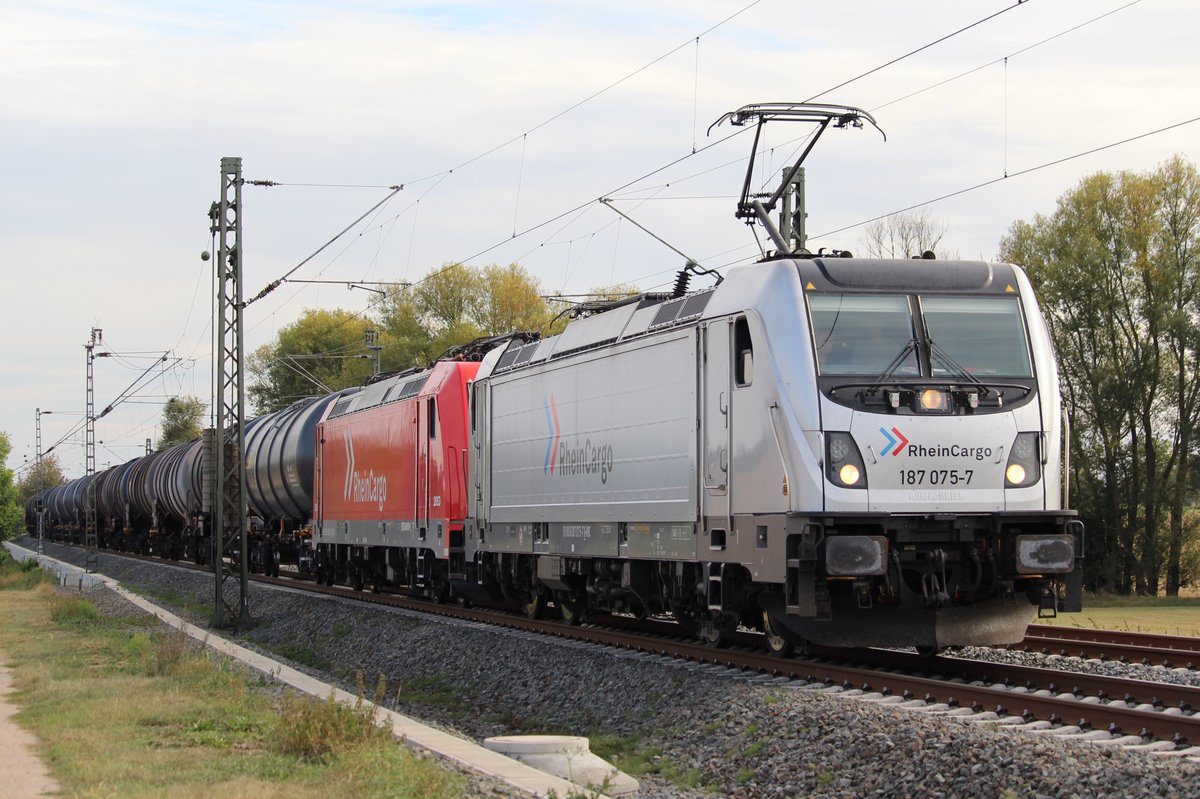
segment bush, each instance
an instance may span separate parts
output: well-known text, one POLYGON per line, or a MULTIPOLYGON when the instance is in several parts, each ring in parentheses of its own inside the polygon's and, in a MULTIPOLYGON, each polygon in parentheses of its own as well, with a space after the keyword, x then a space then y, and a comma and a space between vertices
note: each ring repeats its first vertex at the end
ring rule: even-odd
POLYGON ((147 676, 178 676, 193 656, 191 641, 182 627, 175 634, 157 634, 150 640, 150 646, 141 652, 143 671, 147 676))
POLYGON ((19 563, 12 558, 5 549, 0 548, 0 590, 18 590, 22 591, 31 590, 42 584, 56 584, 56 580, 53 576, 41 569, 36 559, 31 558, 19 563))
POLYGON ((101 616, 92 603, 80 597, 59 594, 55 594, 51 599, 50 613, 52 621, 62 626, 82 626, 95 624, 101 620, 101 616))
MULTIPOLYGON (((332 692, 327 700, 323 701, 316 697, 303 697, 289 691, 284 693, 280 701, 280 712, 268 738, 269 745, 275 752, 325 764, 350 748, 392 739, 392 729, 377 725, 375 707, 365 702, 362 674, 358 673, 357 701, 351 706, 336 701, 332 692)), ((385 680, 381 675, 374 697, 375 704, 381 702, 386 690, 385 680)))

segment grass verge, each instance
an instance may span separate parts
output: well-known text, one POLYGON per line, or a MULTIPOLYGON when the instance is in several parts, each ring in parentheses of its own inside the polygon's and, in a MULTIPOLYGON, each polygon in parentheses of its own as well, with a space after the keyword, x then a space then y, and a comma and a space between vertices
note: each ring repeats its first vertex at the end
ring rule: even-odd
POLYGON ((0 562, 0 614, 0 657, 12 669, 17 690, 9 700, 21 708, 16 719, 39 737, 43 756, 66 795, 85 797, 244 797, 334 799, 341 797, 459 797, 470 788, 463 778, 395 744, 389 731, 375 727, 369 706, 346 707, 283 693, 261 677, 207 651, 180 633, 162 633, 147 617, 113 618, 103 616, 84 598, 56 593, 52 587, 31 580, 26 588, 15 588, 25 572, 4 553, 0 562))
POLYGON ((1036 623, 1073 627, 1103 629, 1200 637, 1200 598, 1186 597, 1143 597, 1106 594, 1086 594, 1082 613, 1062 613, 1055 619, 1036 619, 1036 623))

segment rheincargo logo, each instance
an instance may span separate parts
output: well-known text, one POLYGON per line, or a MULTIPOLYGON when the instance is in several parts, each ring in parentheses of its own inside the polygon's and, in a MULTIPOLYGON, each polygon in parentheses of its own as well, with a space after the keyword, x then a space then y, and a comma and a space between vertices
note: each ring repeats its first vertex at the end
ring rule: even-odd
POLYGON ((371 469, 364 475, 356 470, 355 456, 351 432, 346 430, 343 437, 346 450, 347 465, 346 478, 344 489, 344 500, 349 502, 377 504, 380 511, 384 508, 387 492, 387 480, 385 475, 376 476, 371 469))
POLYGON ((557 466, 559 475, 599 475, 602 483, 606 485, 607 477, 613 467, 613 449, 611 445, 594 445, 589 438, 582 445, 570 446, 565 442, 560 443, 557 450, 557 466))
POLYGON ((609 444, 595 444, 588 438, 581 445, 576 441, 573 445, 561 440, 561 431, 557 414, 557 408, 554 396, 551 395, 543 400, 548 430, 547 446, 544 464, 544 474, 565 476, 588 475, 599 475, 602 484, 606 484, 608 475, 612 472, 614 460, 613 447, 609 444))
POLYGON ((908 455, 912 457, 927 458, 941 457, 972 458, 979 461, 993 456, 993 448, 985 446, 975 446, 969 447, 956 444, 927 446, 916 444, 910 444, 907 448, 908 455))

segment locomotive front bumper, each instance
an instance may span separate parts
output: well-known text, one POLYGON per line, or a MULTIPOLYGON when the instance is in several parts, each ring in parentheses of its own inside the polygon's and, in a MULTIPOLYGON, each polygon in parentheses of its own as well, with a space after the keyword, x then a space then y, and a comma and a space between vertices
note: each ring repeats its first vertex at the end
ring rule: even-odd
MULTIPOLYGON (((848 607, 871 618, 887 618, 890 609, 906 608, 927 616, 932 628, 955 627, 959 615, 979 623, 978 612, 966 608, 998 602, 1007 608, 1014 606, 1034 607, 1043 615, 1080 610, 1082 599, 1083 526, 1072 511, 1025 511, 969 514, 898 515, 894 514, 829 514, 790 519, 786 563, 785 595, 788 615, 822 621, 845 616, 848 607)), ((940 640, 961 636, 938 634, 940 640)))

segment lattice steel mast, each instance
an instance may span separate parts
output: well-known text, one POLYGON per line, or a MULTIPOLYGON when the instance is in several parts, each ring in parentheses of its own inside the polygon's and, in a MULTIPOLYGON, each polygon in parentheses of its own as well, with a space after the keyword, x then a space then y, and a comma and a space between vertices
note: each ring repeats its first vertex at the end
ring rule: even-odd
POLYGON ((92 328, 89 342, 85 344, 87 368, 86 384, 85 437, 85 477, 87 483, 84 507, 85 522, 84 526, 86 554, 85 559, 85 569, 90 572, 95 571, 98 564, 98 541, 95 480, 95 436, 94 385, 93 371, 95 355, 95 347, 102 341, 102 331, 98 328, 92 328))
POLYGON ((218 270, 216 305, 215 378, 215 428, 209 440, 213 443, 208 462, 212 477, 211 527, 215 584, 213 627, 244 627, 249 623, 247 538, 248 524, 246 498, 243 355, 243 323, 241 194, 242 190, 241 157, 221 158, 221 199, 210 207, 210 231, 220 240, 213 267, 218 270), (236 600, 230 601, 225 592, 234 575, 235 568, 239 579, 236 600), (227 555, 233 560, 229 565, 224 561, 227 555))

